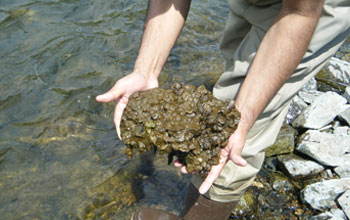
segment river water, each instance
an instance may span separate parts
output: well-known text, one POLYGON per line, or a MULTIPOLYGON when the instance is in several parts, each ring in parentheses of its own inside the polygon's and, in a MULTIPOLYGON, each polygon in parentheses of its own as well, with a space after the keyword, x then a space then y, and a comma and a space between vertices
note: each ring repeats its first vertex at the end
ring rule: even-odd
MULTIPOLYGON (((163 157, 158 157, 152 165, 151 154, 129 160, 124 154, 124 145, 116 137, 112 119, 113 113, 113 104, 100 104, 95 101, 95 96, 109 89, 117 80, 131 71, 137 52, 148 1, 134 0, 119 1, 111 0, 0 0, 0 204, 0 219, 55 219, 98 218, 129 219, 130 214, 140 206, 152 206, 164 208, 176 213, 181 209, 182 203, 189 177, 181 175, 175 168, 169 166, 163 157)), ((175 82, 190 83, 196 85, 204 84, 211 86, 222 70, 223 64, 217 45, 228 11, 224 1, 195 0, 185 28, 171 55, 160 79, 160 86, 166 87, 175 82)))
MULTIPOLYGON (((182 206, 187 185, 190 177, 183 175, 175 168, 168 165, 165 157, 146 154, 129 159, 124 154, 125 145, 116 137, 112 119, 114 108, 113 104, 100 104, 95 101, 95 96, 109 89, 117 80, 131 71, 137 52, 147 6, 147 1, 135 0, 116 1, 112 0, 0 0, 0 204, 0 219, 128 219, 137 208, 146 206, 166 209, 177 214, 182 206)), ((184 30, 171 54, 160 78, 160 86, 167 88, 174 82, 189 83, 197 86, 203 84, 210 88, 223 70, 223 59, 218 50, 218 44, 228 11, 225 1, 193 0, 192 7, 184 30)))

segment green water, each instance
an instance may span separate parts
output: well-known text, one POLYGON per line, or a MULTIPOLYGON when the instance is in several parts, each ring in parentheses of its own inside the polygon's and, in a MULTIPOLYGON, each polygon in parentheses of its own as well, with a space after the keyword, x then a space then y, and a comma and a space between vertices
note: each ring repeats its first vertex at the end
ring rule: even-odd
MULTIPOLYGON (((167 164, 165 159, 159 156, 152 165, 151 155, 130 160, 123 154, 124 146, 116 137, 112 119, 113 113, 113 104, 100 104, 95 101, 95 96, 109 89, 117 80, 131 71, 137 52, 147 5, 147 1, 135 0, 131 1, 99 0, 0 0, 0 203, 0 219, 57 219, 96 218, 129 219, 130 214, 137 208, 143 206, 152 206, 164 208, 176 213, 181 209, 182 203, 189 177, 181 175, 177 170, 167 164)), ((171 55, 160 79, 161 86, 166 87, 175 82, 212 85, 223 69, 223 61, 217 46, 228 10, 224 1, 193 1, 193 6, 183 33, 171 55)))

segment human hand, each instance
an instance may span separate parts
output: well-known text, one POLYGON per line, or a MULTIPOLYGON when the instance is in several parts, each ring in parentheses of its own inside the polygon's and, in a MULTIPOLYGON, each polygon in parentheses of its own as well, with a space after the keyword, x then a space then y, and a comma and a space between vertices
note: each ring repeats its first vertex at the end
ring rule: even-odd
POLYGON ((110 102, 116 100, 116 104, 114 114, 114 121, 118 137, 121 139, 120 130, 120 124, 122 115, 125 108, 131 95, 136 92, 153 88, 158 87, 158 82, 157 78, 153 78, 137 72, 133 72, 117 81, 113 87, 107 92, 96 97, 96 101, 101 102, 110 102))
MULTIPOLYGON (((245 159, 242 158, 241 154, 245 143, 246 137, 246 132, 238 126, 237 130, 230 136, 228 144, 223 148, 221 149, 220 156, 220 160, 218 165, 212 166, 210 171, 208 175, 201 185, 198 191, 202 194, 205 194, 209 189, 220 174, 229 159, 230 160, 240 166, 246 166, 247 163, 245 159)), ((177 167, 181 167, 181 171, 184 173, 187 173, 186 167, 177 161, 173 164, 177 167)))

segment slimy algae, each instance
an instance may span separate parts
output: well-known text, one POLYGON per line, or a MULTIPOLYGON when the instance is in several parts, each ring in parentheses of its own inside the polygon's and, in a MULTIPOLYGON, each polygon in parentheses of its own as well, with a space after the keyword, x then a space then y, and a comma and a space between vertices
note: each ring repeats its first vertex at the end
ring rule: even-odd
POLYGON ((229 136, 236 130, 240 118, 240 114, 234 107, 233 102, 218 100, 203 86, 196 87, 189 85, 174 84, 170 90, 158 88, 136 92, 131 96, 122 116, 121 125, 121 137, 127 147, 125 153, 131 157, 135 151, 144 152, 152 150, 155 147, 158 152, 168 154, 170 164, 174 156, 178 157, 179 162, 185 165, 189 173, 198 173, 205 176, 212 166, 219 163, 220 153, 220 149, 226 146, 229 136))

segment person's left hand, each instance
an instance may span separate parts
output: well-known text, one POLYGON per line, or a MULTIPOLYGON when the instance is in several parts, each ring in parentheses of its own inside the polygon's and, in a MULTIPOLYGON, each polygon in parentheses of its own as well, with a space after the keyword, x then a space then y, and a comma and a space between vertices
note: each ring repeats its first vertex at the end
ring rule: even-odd
MULTIPOLYGON (((228 144, 223 148, 221 149, 220 160, 219 164, 212 166, 210 171, 208 175, 201 185, 199 189, 200 194, 205 194, 209 189, 220 174, 229 159, 231 161, 240 166, 244 166, 247 164, 246 160, 242 158, 241 154, 245 143, 246 137, 246 132, 240 131, 242 130, 238 127, 236 131, 230 136, 228 144)), ((177 167, 181 167, 181 171, 184 173, 187 173, 186 167, 177 161, 175 161, 174 164, 177 167)))

